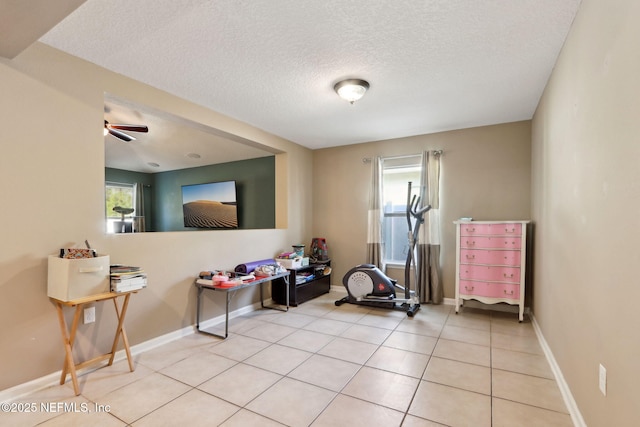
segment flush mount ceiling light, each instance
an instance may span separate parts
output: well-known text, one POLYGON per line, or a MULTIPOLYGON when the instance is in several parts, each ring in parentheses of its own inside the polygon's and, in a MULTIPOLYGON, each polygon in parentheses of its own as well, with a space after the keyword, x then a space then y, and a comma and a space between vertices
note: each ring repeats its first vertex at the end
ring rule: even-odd
POLYGON ((370 86, 368 82, 364 80, 358 79, 349 79, 338 82, 334 87, 334 89, 339 96, 352 104, 363 96, 370 86))

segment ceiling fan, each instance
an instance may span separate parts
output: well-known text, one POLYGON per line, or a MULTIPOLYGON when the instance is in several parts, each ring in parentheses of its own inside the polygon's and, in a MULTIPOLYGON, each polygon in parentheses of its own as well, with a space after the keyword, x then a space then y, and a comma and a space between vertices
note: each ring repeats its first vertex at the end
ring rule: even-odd
POLYGON ((108 133, 126 142, 129 142, 137 139, 121 131, 143 132, 144 133, 148 132, 148 127, 144 125, 120 124, 112 124, 105 120, 104 121, 105 136, 108 133))

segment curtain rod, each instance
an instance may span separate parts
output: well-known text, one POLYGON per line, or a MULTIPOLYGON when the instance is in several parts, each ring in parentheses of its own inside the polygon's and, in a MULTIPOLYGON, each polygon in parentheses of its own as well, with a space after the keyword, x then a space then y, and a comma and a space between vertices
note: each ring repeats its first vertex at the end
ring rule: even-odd
MULTIPOLYGON (((135 185, 138 183, 121 183, 121 182, 105 180, 105 183, 111 185, 115 185, 128 186, 126 187, 135 185)), ((153 186, 150 184, 142 184, 144 188, 145 187, 151 188, 153 186)))
MULTIPOLYGON (((392 160, 406 158, 418 156, 421 154, 414 154, 412 155, 406 155, 396 156, 386 157, 383 159, 388 160, 392 160)), ((443 154, 443 149, 438 149, 440 150, 430 150, 431 153, 436 156, 439 156, 443 154)), ((369 157, 370 158, 363 158, 362 161, 364 163, 370 163, 373 159, 369 157)))

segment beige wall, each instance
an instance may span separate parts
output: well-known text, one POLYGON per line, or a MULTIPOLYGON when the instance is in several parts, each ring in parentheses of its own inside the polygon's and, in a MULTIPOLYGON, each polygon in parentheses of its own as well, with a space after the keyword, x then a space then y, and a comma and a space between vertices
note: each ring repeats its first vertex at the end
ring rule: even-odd
MULTIPOLYGON (((310 240, 311 198, 306 189, 311 187, 311 151, 239 122, 64 54, 37 43, 12 61, 0 59, 0 192, 3 202, 0 225, 0 324, 4 326, 0 338, 0 391, 61 370, 64 352, 54 307, 47 298, 47 256, 62 247, 81 246, 86 238, 99 252, 111 255, 111 261, 142 266, 148 273, 149 287, 132 298, 127 319, 129 341, 134 345, 195 324, 195 296, 194 278, 201 270, 218 268, 231 269, 238 263, 270 257, 298 242, 310 240), (277 215, 278 229, 155 233, 107 236, 103 233, 104 189, 103 95, 104 91, 244 137, 286 154, 277 156, 278 203, 285 210, 277 215)), ((97 324, 80 326, 77 353, 81 359, 109 350, 115 327, 113 305, 97 305, 97 324)), ((223 298, 207 298, 206 318, 223 314, 223 298)), ((233 308, 255 302, 258 294, 248 291, 233 299, 233 308)))
POLYGON ((640 3, 636 0, 620 0, 608 1, 584 0, 533 121, 532 214, 537 224, 535 262, 534 314, 588 426, 637 426, 640 421, 640 340, 638 330, 637 302, 640 298, 640 282, 637 268, 640 263, 638 220, 640 216, 640 56, 639 52, 640 28, 640 3), (606 367, 608 376, 607 397, 598 390, 598 367, 600 363, 606 367))
POLYGON ((352 267, 366 261, 367 212, 371 164, 362 162, 363 158, 417 154, 425 150, 442 149, 441 184, 441 197, 440 202, 442 227, 441 258, 445 298, 454 298, 455 270, 455 230, 453 221, 461 217, 470 216, 478 220, 519 220, 530 219, 530 121, 514 123, 468 129, 399 139, 318 150, 314 151, 313 206, 313 235, 327 238, 334 273, 331 278, 334 285, 341 286, 344 274, 352 267))

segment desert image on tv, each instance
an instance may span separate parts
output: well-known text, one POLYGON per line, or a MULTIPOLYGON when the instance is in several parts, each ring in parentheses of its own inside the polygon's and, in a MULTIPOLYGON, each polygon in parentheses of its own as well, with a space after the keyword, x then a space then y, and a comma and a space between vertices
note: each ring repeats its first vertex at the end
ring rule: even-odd
POLYGON ((236 203, 223 203, 218 201, 206 200, 197 200, 183 204, 184 222, 184 227, 209 228, 237 228, 238 226, 236 203))

